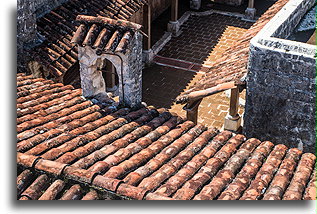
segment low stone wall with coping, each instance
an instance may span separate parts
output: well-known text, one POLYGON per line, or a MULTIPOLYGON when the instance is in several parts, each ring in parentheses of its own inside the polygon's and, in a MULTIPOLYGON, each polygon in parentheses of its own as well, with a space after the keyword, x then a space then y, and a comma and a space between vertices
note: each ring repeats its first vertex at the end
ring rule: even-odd
POLYGON ((315 105, 316 91, 316 62, 315 58, 316 46, 300 42, 292 41, 286 39, 293 31, 307 11, 316 3, 312 0, 290 0, 276 16, 260 31, 258 35, 251 40, 250 49, 250 55, 248 68, 246 106, 245 111, 244 132, 247 137, 255 137, 261 140, 270 140, 277 143, 283 143, 290 147, 297 147, 309 152, 315 152, 315 144, 316 140, 315 127, 315 115, 316 109, 315 105))

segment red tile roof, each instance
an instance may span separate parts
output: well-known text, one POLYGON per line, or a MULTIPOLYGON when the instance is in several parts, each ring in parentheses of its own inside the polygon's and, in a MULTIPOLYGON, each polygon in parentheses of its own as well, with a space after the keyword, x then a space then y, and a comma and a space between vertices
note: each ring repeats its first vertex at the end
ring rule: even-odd
MULTIPOLYGON (((308 153, 303 154, 299 149, 289 149, 283 145, 275 145, 269 141, 261 142, 256 139, 247 139, 242 135, 206 127, 200 124, 196 125, 163 109, 157 109, 150 107, 135 109, 108 107, 102 108, 81 97, 80 90, 42 79, 37 79, 19 74, 17 78, 17 88, 19 96, 17 103, 18 122, 17 127, 17 166, 43 174, 35 179, 28 181, 28 170, 17 177, 18 198, 25 199, 82 198, 83 194, 79 195, 80 189, 84 189, 82 185, 105 191, 133 199, 157 200, 188 199, 200 200, 211 199, 225 200, 232 199, 315 199, 315 155, 308 153), (66 187, 70 189, 62 195, 55 193, 66 187), (49 180, 56 176, 61 180, 49 180), (68 180, 72 186, 63 184, 68 180)), ((96 193, 85 191, 87 198, 96 199, 96 193)))
POLYGON ((17 177, 17 190, 18 188, 17 197, 18 200, 102 200, 119 199, 114 196, 110 196, 105 194, 101 191, 97 189, 89 188, 82 184, 74 182, 71 182, 52 177, 47 174, 43 174, 26 169, 19 173, 17 177))
POLYGON ((96 54, 100 54, 104 52, 109 52, 113 53, 120 52, 125 53, 132 38, 136 30, 140 29, 142 26, 128 21, 122 20, 116 20, 103 17, 98 17, 78 15, 76 20, 81 24, 78 28, 72 39, 71 43, 77 44, 80 46, 89 46, 96 50, 96 54))
POLYGON ((282 8, 289 0, 279 0, 269 8, 246 32, 242 37, 223 53, 222 57, 218 59, 211 65, 212 67, 194 84, 186 91, 175 99, 177 103, 184 103, 188 102, 190 93, 207 89, 212 88, 218 85, 230 82, 234 82, 233 86, 236 85, 242 85, 246 83, 241 79, 246 75, 247 71, 247 66, 249 55, 249 45, 252 38, 274 17, 282 8))
POLYGON ((77 15, 85 15, 107 17, 113 19, 120 19, 127 20, 135 13, 141 9, 143 5, 148 2, 145 0, 109 0, 105 1, 99 0, 70 0, 50 12, 37 20, 37 29, 40 34, 45 37, 44 43, 32 51, 35 60, 41 63, 48 70, 50 75, 48 76, 56 79, 61 80, 61 78, 67 71, 72 70, 77 71, 76 66, 78 63, 78 51, 76 46, 70 42, 80 23, 75 22, 77 15))

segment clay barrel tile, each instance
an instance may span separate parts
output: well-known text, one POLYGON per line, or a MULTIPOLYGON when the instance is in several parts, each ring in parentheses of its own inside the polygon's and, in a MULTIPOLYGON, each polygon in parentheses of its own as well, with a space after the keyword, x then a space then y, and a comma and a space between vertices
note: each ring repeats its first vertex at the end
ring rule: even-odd
POLYGON ((266 161, 262 166, 260 170, 257 174, 255 178, 251 183, 249 187, 244 193, 240 199, 241 200, 255 200, 259 198, 264 190, 267 188, 274 175, 275 170, 279 167, 288 148, 284 145, 280 144, 276 146, 275 146, 273 150, 270 154, 266 160, 266 161))
POLYGON ((25 196, 32 200, 37 200, 41 195, 44 190, 45 190, 49 183, 49 179, 47 175, 43 174, 44 175, 40 175, 25 191, 21 194, 22 197, 25 196))
MULTIPOLYGON (((135 171, 136 172, 140 174, 143 178, 147 176, 148 174, 153 172, 164 163, 169 159, 179 152, 182 148, 191 142, 199 135, 205 130, 205 127, 201 125, 197 125, 194 127, 185 134, 168 146, 164 148, 161 152, 148 162, 147 164, 140 168, 135 171), (141 171, 143 170, 141 169, 145 167, 149 167, 149 171, 141 171), (157 163, 155 165, 155 159, 157 163)), ((140 183, 140 187, 143 187, 147 181, 145 179, 144 183, 140 183)), ((152 183, 151 180, 150 183, 152 183)), ((134 185, 136 184, 131 184, 134 185)))
POLYGON ((106 156, 105 153, 100 150, 97 150, 90 154, 85 157, 82 158, 77 161, 73 164, 71 165, 78 168, 82 168, 86 169, 87 168, 99 160, 105 157, 106 156))
POLYGON ((303 200, 315 200, 317 199, 316 194, 316 169, 314 169, 314 172, 312 174, 311 179, 308 185, 308 186, 305 191, 304 195, 303 200))
POLYGON ((306 153, 302 155, 301 160, 300 160, 294 175, 284 195, 283 196, 283 200, 301 200, 302 198, 302 194, 304 193, 306 185, 308 184, 309 180, 310 177, 314 170, 315 160, 316 162, 316 156, 310 153, 306 153))
POLYGON ((139 185, 139 187, 145 188, 149 190, 158 187, 159 184, 177 171, 177 169, 181 166, 192 157, 195 153, 192 152, 192 149, 196 147, 197 145, 196 149, 206 144, 210 138, 214 135, 216 130, 208 130, 203 133, 197 138, 195 139, 193 143, 189 144, 187 148, 186 148, 181 152, 174 158, 170 160, 167 164, 164 165, 158 170, 149 177, 145 178, 139 185), (188 151, 189 152, 191 152, 189 155, 188 151))
POLYGON ((120 52, 125 53, 130 40, 132 36, 130 32, 128 31, 129 32, 125 32, 118 45, 115 50, 115 52, 120 52))
POLYGON ((83 197, 81 200, 99 200, 99 197, 97 191, 93 190, 91 190, 84 196, 83 197))
POLYGON ((77 28, 77 29, 74 36, 73 37, 71 41, 71 43, 80 44, 83 42, 86 35, 87 28, 86 25, 82 24, 77 28))
POLYGON ((59 200, 79 200, 81 198, 83 190, 82 189, 79 184, 74 184, 76 185, 72 185, 62 196, 59 200))
MULTIPOLYGON (((141 1, 126 1, 121 4, 116 1, 111 2, 107 1, 94 0, 85 2, 85 4, 81 4, 77 1, 67 1, 60 6, 54 9, 43 16, 37 19, 37 27, 40 34, 44 36, 47 42, 33 50, 32 54, 36 56, 40 55, 41 56, 50 55, 50 52, 47 51, 45 47, 52 47, 52 46, 64 44, 63 48, 71 53, 73 59, 68 59, 66 53, 57 48, 60 58, 57 60, 62 60, 67 64, 72 64, 63 68, 60 64, 56 63, 55 58, 49 59, 48 60, 43 57, 37 57, 39 62, 44 65, 53 76, 58 80, 77 62, 77 50, 76 46, 74 47, 72 42, 76 42, 81 43, 84 38, 78 35, 86 35, 86 31, 76 30, 78 24, 75 20, 80 11, 99 17, 91 17, 94 21, 94 19, 103 21, 95 24, 102 25, 106 25, 113 24, 123 26, 137 30, 142 26, 140 25, 126 21, 138 11, 142 8, 143 2, 141 1), (110 23, 105 21, 101 16, 109 17, 110 23), (80 41, 72 40, 72 35, 75 34, 75 38, 81 38, 80 41), (121 18, 126 20, 117 21, 112 19, 116 19, 121 18), (65 57, 68 60, 63 60, 65 57), (41 50, 43 50, 41 54, 41 50)), ((89 22, 85 22, 90 25, 94 23, 89 22)))
POLYGON ((104 49, 105 51, 109 51, 114 52, 116 47, 117 47, 118 44, 122 35, 121 34, 118 30, 116 30, 111 37, 108 42, 104 49))
POLYGON ((138 200, 142 200, 146 194, 147 192, 148 191, 141 188, 133 186, 123 183, 122 184, 121 183, 117 189, 117 193, 124 196, 128 197, 132 199, 138 200))
POLYGON ((100 32, 93 46, 92 47, 94 48, 103 49, 107 42, 110 36, 111 32, 109 29, 105 28, 103 28, 100 32))
POLYGON ((28 170, 24 170, 17 178, 17 195, 20 195, 28 186, 32 181, 34 177, 34 175, 31 171, 27 169, 28 170))
POLYGON ((251 181, 255 176, 262 164, 264 160, 269 154, 274 145, 273 143, 266 141, 259 145, 251 155, 251 156, 232 182, 228 186, 221 194, 218 199, 219 200, 235 200, 239 199, 242 193, 246 190, 249 185, 251 181))
POLYGON ((41 159, 36 163, 35 164, 34 168, 50 173, 56 176, 57 176, 61 175, 63 170, 67 165, 68 164, 65 164, 53 161, 41 159))
POLYGON ((191 159, 191 161, 187 162, 185 166, 181 169, 173 176, 163 185, 159 187, 156 193, 168 196, 172 195, 176 190, 192 176, 204 163, 206 161, 217 152, 217 151, 231 136, 231 132, 227 131, 223 131, 217 135, 213 138, 209 145, 208 145, 198 154, 191 159))
POLYGON ((18 152, 17 155, 17 164, 21 165, 25 167, 32 168, 36 162, 37 161, 40 159, 41 159, 41 157, 30 155, 25 154, 18 152))
POLYGON ((145 196, 145 200, 175 200, 175 199, 168 197, 153 193, 149 193, 145 196))
POLYGON ((110 165, 107 163, 103 161, 99 161, 97 162, 87 169, 90 171, 96 173, 101 174, 106 173, 104 172, 110 168, 110 165))
POLYGON ((94 42, 95 38, 96 40, 98 30, 98 26, 95 24, 93 24, 88 31, 86 36, 82 44, 82 46, 91 46, 94 42))
POLYGON ((67 178, 77 181, 84 182, 90 184, 92 184, 91 183, 93 179, 96 174, 90 171, 83 169, 81 169, 69 166, 65 166, 67 167, 63 170, 63 175, 67 178))
MULTIPOLYGON (((161 137, 155 142, 151 144, 148 148, 142 150, 138 153, 134 155, 127 160, 121 163, 117 166, 110 168, 104 175, 108 177, 113 176, 117 177, 121 176, 127 172, 129 170, 134 167, 136 167, 143 163, 145 163, 149 158, 154 156, 154 155, 160 151, 167 145, 173 141, 173 140, 179 136, 185 131, 194 126, 193 122, 188 121, 181 124, 177 127, 178 128, 172 130, 165 135, 161 137), (122 165, 126 164, 128 160, 131 163, 133 163, 129 166, 124 167, 126 168, 122 168, 122 165)), ((130 180, 128 175, 125 180, 130 180)))
POLYGON ((295 148, 289 150, 281 164, 269 187, 266 191, 264 195, 263 200, 281 200, 281 198, 284 193, 295 170, 297 164, 299 160, 302 153, 301 151, 295 148))
POLYGON ((65 185, 64 181, 60 180, 57 180, 53 182, 43 194, 38 200, 54 200, 58 194, 59 193, 61 192, 65 185))
POLYGON ((195 196, 194 200, 210 200, 214 199, 217 195, 221 193, 222 191, 234 177, 237 172, 237 170, 241 168, 243 166, 244 162, 249 156, 252 151, 260 144, 260 141, 256 139, 252 138, 251 138, 241 145, 238 151, 233 155, 230 158, 225 165, 222 170, 218 171, 218 172, 208 185, 205 185, 198 195, 195 196))
POLYGON ((100 188, 105 188, 103 189, 109 190, 115 192, 116 192, 117 188, 122 182, 122 181, 117 179, 105 177, 106 176, 97 175, 94 179, 92 183, 92 185, 96 186, 100 188))
POLYGON ((208 180, 210 180, 213 175, 217 173, 218 169, 228 160, 237 147, 245 141, 245 136, 241 135, 238 134, 233 137, 217 152, 213 158, 209 159, 205 165, 194 176, 184 184, 182 188, 177 191, 174 195, 173 198, 180 200, 188 200, 192 198, 197 190, 201 188, 205 185, 208 180), (193 190, 189 192, 191 193, 184 194, 184 190, 181 189, 191 189, 193 190))
POLYGON ((26 196, 23 196, 18 199, 20 200, 32 200, 26 196))

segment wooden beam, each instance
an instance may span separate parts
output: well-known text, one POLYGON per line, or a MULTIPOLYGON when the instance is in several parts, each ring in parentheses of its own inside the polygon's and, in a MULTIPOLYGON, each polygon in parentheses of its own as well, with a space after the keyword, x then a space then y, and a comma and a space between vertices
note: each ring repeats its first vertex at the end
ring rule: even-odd
POLYGON ((186 95, 182 95, 180 96, 176 99, 176 103, 183 103, 183 104, 188 102, 198 100, 211 95, 224 91, 230 89, 238 87, 236 86, 234 81, 233 81, 231 82, 220 84, 214 87, 203 90, 197 91, 192 92, 186 95))
POLYGON ((176 21, 178 20, 178 0, 172 0, 171 11, 171 21, 175 22, 176 21))
POLYGON ((151 5, 149 4, 145 4, 143 7, 143 23, 144 33, 147 34, 147 37, 144 37, 143 40, 143 46, 144 50, 149 50, 151 47, 151 5))

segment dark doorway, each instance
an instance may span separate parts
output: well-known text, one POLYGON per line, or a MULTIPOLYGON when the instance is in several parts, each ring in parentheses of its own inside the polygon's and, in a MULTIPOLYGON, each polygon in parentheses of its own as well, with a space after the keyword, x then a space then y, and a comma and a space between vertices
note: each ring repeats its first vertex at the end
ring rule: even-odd
POLYGON ((101 68, 103 78, 104 78, 106 86, 106 92, 110 92, 116 95, 117 90, 118 92, 119 78, 115 67, 109 60, 105 59, 104 60, 104 61, 102 69, 101 68))

